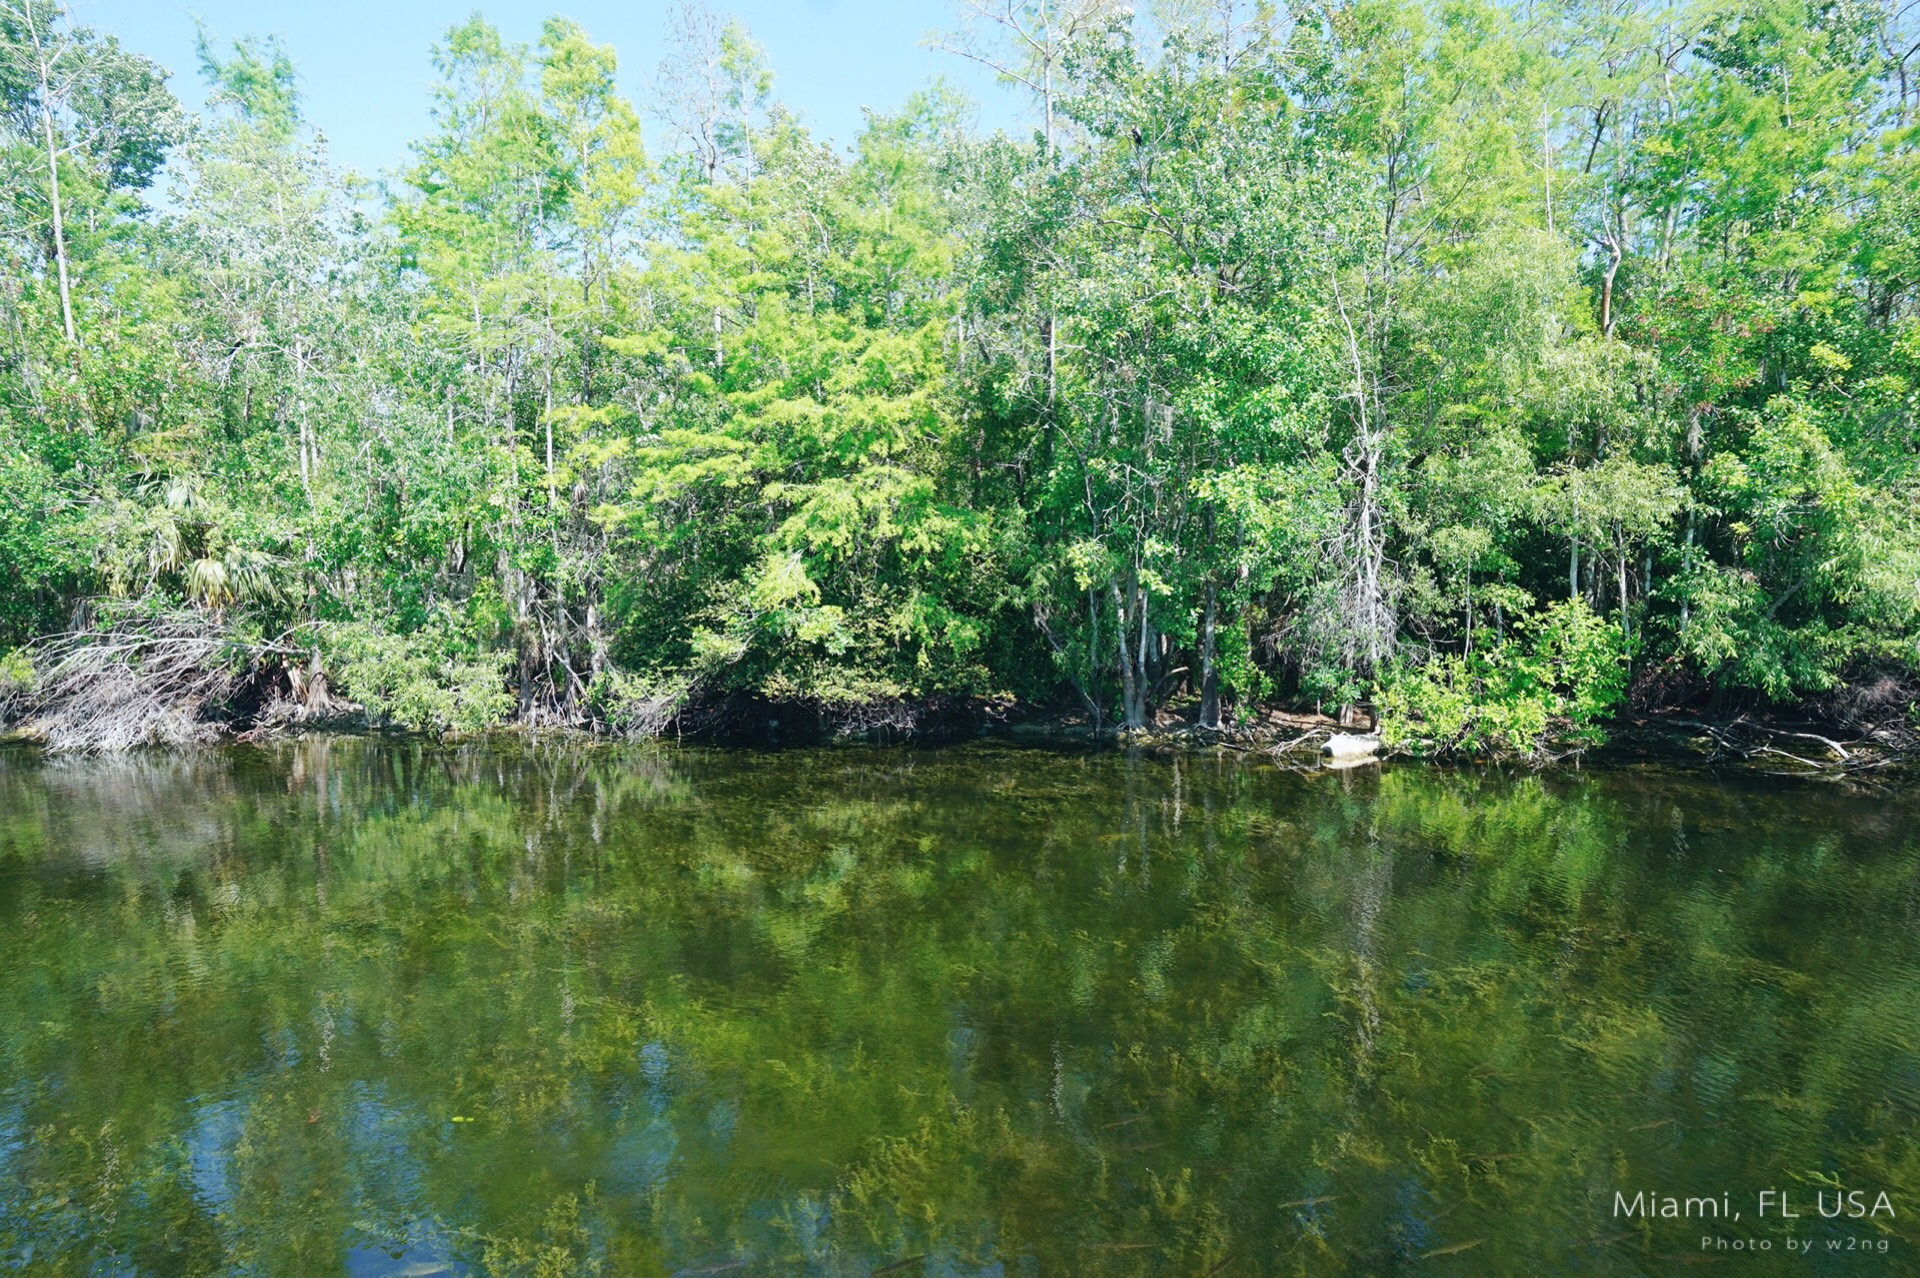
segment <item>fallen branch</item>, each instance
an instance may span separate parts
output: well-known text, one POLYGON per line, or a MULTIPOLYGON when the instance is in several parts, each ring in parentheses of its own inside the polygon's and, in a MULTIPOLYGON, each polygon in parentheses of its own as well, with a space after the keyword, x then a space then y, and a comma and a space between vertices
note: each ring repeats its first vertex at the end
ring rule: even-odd
POLYGON ((99 627, 46 637, 25 650, 35 678, 0 699, 0 719, 18 722, 55 752, 87 751, 114 752, 150 744, 180 746, 210 741, 225 731, 217 716, 269 657, 302 655, 282 642, 286 634, 266 643, 246 643, 214 617, 193 610, 159 611, 143 605, 123 605, 101 611, 99 627))
MULTIPOLYGON (((1274 744, 1267 751, 1276 758, 1301 749, 1318 738, 1330 736, 1332 729, 1316 728, 1307 731, 1287 741, 1274 744)), ((1314 753, 1318 754, 1317 746, 1314 753)))

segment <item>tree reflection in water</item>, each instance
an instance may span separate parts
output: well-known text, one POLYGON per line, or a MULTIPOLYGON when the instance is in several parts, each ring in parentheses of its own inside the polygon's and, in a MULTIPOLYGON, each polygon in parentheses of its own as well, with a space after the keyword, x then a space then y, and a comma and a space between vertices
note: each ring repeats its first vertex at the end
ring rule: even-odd
MULTIPOLYGON (((648 1273, 738 1265, 730 1273, 1338 1274, 1456 1272, 1647 1274, 1699 1249, 1696 1225, 1615 1220, 1614 1190, 1733 1195, 1743 1237, 1785 1239, 1750 1209, 1760 1188, 1840 1183, 1891 1192, 1899 1218, 1797 1223, 1799 1237, 1884 1236, 1914 1264, 1908 1212, 1920 1212, 1920 1058, 1913 1049, 1920 853, 1913 801, 1644 771, 1533 775, 1392 768, 1302 777, 1235 760, 972 747, 738 753, 499 743, 450 747, 321 738, 256 749, 94 760, 0 757, 0 1264, 25 1273, 648 1273)), ((1742 1271, 1844 1272, 1776 1251, 1742 1271)))

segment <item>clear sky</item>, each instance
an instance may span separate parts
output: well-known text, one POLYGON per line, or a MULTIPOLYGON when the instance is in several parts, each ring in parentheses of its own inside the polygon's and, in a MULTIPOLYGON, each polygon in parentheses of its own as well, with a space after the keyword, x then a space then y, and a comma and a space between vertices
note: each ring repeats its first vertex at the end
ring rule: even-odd
MULTIPOLYGON (((367 0, 75 0, 74 21, 105 29, 175 73, 170 85, 185 105, 197 111, 204 100, 193 43, 197 15, 222 42, 250 34, 281 36, 299 71, 307 118, 326 135, 333 161, 370 175, 396 168, 408 160, 408 143, 425 135, 432 73, 428 51, 445 30, 478 9, 511 40, 533 44, 545 17, 558 13, 576 20, 599 42, 612 44, 619 54, 621 87, 645 114, 671 5, 664 0, 367 0)), ((979 104, 982 127, 1019 129, 1024 104, 1015 89, 998 86, 989 72, 952 55, 920 46, 927 33, 955 24, 951 0, 714 0, 709 7, 741 18, 766 50, 776 77, 775 93, 821 137, 849 143, 861 127, 861 107, 891 110, 915 89, 941 76, 979 104)), ((660 129, 649 117, 650 138, 660 129)))

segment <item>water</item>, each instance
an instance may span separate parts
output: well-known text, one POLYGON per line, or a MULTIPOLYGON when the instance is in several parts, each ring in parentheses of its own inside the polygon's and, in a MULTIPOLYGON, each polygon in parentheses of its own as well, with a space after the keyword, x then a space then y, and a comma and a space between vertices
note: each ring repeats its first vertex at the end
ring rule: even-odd
POLYGON ((1920 1273, 1920 803, 1897 790, 1867 795, 1644 772, 1532 775, 1403 768, 1298 776, 1242 760, 1048 752, 1001 746, 740 753, 493 745, 446 748, 335 739, 181 756, 62 761, 0 752, 0 1270, 33 1274, 805 1274, 1010 1275, 1667 1274, 1713 1259, 1737 1273, 1920 1273), (1721 1199, 1738 1220, 1622 1218, 1615 1193, 1721 1199), (1836 1186, 1891 1210, 1822 1219, 1836 1186), (1756 1214, 1764 1190, 1782 1190, 1799 1218, 1756 1214))

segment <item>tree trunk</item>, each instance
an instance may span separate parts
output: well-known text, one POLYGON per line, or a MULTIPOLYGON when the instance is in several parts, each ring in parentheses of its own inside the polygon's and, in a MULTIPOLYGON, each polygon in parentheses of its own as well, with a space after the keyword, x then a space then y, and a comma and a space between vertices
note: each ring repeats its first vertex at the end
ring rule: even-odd
POLYGON ((1618 240, 1609 240, 1607 244, 1609 255, 1609 262, 1604 275, 1601 302, 1601 329, 1604 337, 1611 337, 1616 319, 1614 312, 1614 292, 1615 280, 1622 262, 1622 250, 1618 240))
POLYGON ((1473 639, 1473 611, 1471 577, 1471 568, 1467 567, 1465 574, 1465 652, 1470 655, 1472 651, 1473 639))
POLYGON ((1393 626, 1383 587, 1385 568, 1385 528, 1380 489, 1380 471, 1384 456, 1385 424, 1369 411, 1370 389, 1356 332, 1346 309, 1336 276, 1332 280, 1333 292, 1346 335, 1353 378, 1354 422, 1356 433, 1344 456, 1357 480, 1350 585, 1353 595, 1349 605, 1354 665, 1370 673, 1377 671, 1390 653, 1394 641, 1393 626))
POLYGON ((1087 600, 1089 624, 1088 676, 1087 681, 1088 695, 1094 715, 1094 732, 1099 733, 1104 730, 1104 704, 1098 679, 1100 642, 1099 632, 1100 614, 1099 598, 1094 588, 1090 585, 1087 591, 1087 600))
POLYGON ((1218 730, 1220 726, 1220 712, 1217 663, 1217 592, 1215 583, 1209 580, 1206 589, 1201 640, 1201 700, 1198 726, 1208 730, 1218 730))
POLYGON ((1631 638, 1631 625, 1628 608, 1629 593, 1628 588, 1629 575, 1627 551, 1623 540, 1618 546, 1618 597, 1621 627, 1623 638, 1631 638))
POLYGON ((1055 335, 1055 316, 1051 309, 1042 321, 1043 332, 1045 344, 1045 360, 1046 401, 1050 409, 1055 402, 1057 391, 1057 345, 1055 335))
MULTIPOLYGON (((552 419, 553 405, 552 378, 550 367, 546 372, 543 421, 545 440, 545 475, 550 518, 556 501, 553 423, 552 419)), ((555 520, 556 538, 558 524, 555 520)))
POLYGON ((58 155, 51 111, 52 86, 50 68, 31 2, 24 7, 30 36, 35 49, 41 117, 49 180, 52 229, 65 335, 68 345, 77 345, 77 331, 73 315, 69 270, 64 230, 64 217, 57 162, 58 155))
MULTIPOLYGON (((1682 551, 1682 575, 1691 573, 1692 553, 1696 538, 1695 511, 1688 509, 1688 523, 1682 551)), ((1680 614, 1680 627, 1684 632, 1690 621, 1690 608, 1688 596, 1683 592, 1681 599, 1680 614)))
MULTIPOLYGON (((1121 684, 1123 721, 1126 729, 1136 731, 1146 728, 1145 705, 1147 690, 1144 686, 1143 653, 1133 652, 1129 639, 1129 605, 1116 581, 1111 587, 1116 614, 1116 653, 1121 684)), ((1142 629, 1140 645, 1144 649, 1145 608, 1143 596, 1136 582, 1129 582, 1128 593, 1140 606, 1142 629)))
POLYGON ((1153 686, 1152 663, 1153 632, 1148 615, 1148 594, 1139 586, 1137 572, 1135 576, 1134 593, 1139 612, 1139 630, 1136 647, 1136 669, 1135 682, 1139 699, 1137 710, 1129 708, 1130 726, 1146 727, 1147 704, 1151 696, 1153 686), (1137 717, 1138 723, 1130 722, 1137 717))

